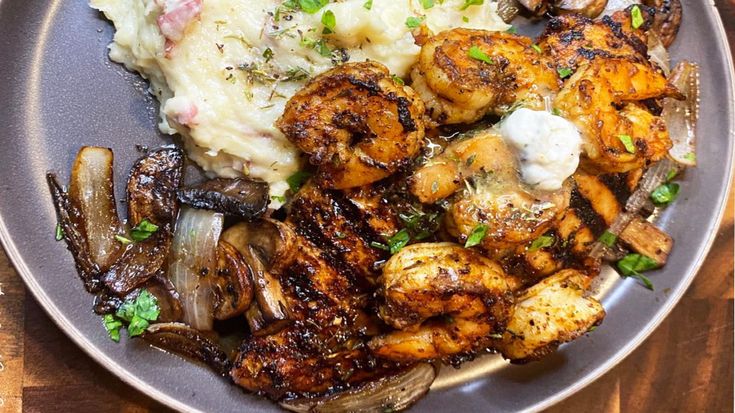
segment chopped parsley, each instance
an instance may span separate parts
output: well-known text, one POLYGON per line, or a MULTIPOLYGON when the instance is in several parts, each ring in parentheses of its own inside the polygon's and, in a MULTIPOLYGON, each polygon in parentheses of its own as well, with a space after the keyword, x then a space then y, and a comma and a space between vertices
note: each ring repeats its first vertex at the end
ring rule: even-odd
POLYGON ((653 285, 649 278, 640 273, 657 268, 658 264, 652 259, 646 256, 639 254, 633 253, 625 256, 624 258, 617 262, 617 267, 620 271, 623 277, 630 277, 638 279, 645 287, 651 290, 654 290, 653 285))
POLYGON ((325 6, 326 6, 329 0, 298 0, 298 4, 303 11, 309 14, 315 14, 325 6))
POLYGON ((494 64, 494 62, 491 57, 490 57, 485 53, 478 47, 476 46, 471 46, 468 52, 468 55, 472 58, 476 60, 484 62, 488 64, 494 64))
POLYGON ((394 83, 399 84, 397 85, 403 86, 405 85, 405 81, 400 77, 398 75, 392 74, 391 76, 394 83))
POLYGON ((412 29, 417 28, 422 24, 425 18, 425 16, 415 17, 417 16, 411 16, 406 19, 405 24, 408 28, 412 29))
POLYGON ((631 25, 633 29, 637 29, 643 25, 644 23, 644 19, 642 15, 641 11, 638 5, 634 5, 631 9, 630 13, 631 15, 631 25))
POLYGON ((568 77, 572 75, 573 74, 573 70, 572 69, 567 67, 562 67, 564 68, 557 68, 557 72, 561 79, 562 78, 563 79, 568 77))
POLYGON ((552 246, 555 242, 555 237, 548 235, 542 235, 536 239, 532 242, 528 249, 529 252, 533 252, 538 250, 544 248, 552 246))
POLYGON ((536 44, 532 44, 531 47, 533 50, 540 54, 542 53, 542 50, 540 46, 536 44))
POLYGON ((389 248, 389 252, 392 254, 399 252, 402 248, 406 246, 410 240, 410 236, 407 229, 403 228, 387 240, 387 244, 389 248))
POLYGON ((60 241, 62 240, 64 236, 64 232, 62 227, 60 223, 58 223, 56 224, 55 233, 55 239, 56 241, 60 241))
POLYGON ((517 29, 516 27, 511 25, 506 31, 508 33, 513 34, 517 34, 517 29))
POLYGON ((464 246, 465 248, 469 248, 480 244, 485 237, 488 229, 488 226, 484 224, 480 224, 475 226, 470 234, 467 239, 464 246))
POLYGON ((684 159, 694 163, 697 161, 696 154, 692 152, 690 152, 685 155, 684 154, 684 159))
POLYGON ((613 247, 617 241, 617 236, 614 234, 606 230, 603 233, 598 239, 598 241, 602 243, 608 247, 613 247))
POLYGON ((633 142, 633 140, 631 136, 627 135, 618 135, 618 138, 625 148, 626 151, 632 154, 636 153, 636 148, 633 142))
POLYGON ((364 8, 368 10, 372 10, 373 0, 367 0, 363 5, 364 8))
POLYGON ((551 113, 556 116, 561 116, 561 111, 557 108, 552 108, 551 113))
POLYGON ((103 317, 103 323, 108 334, 113 341, 119 342, 120 336, 120 329, 127 323, 128 336, 133 337, 141 335, 152 322, 157 320, 160 314, 160 309, 158 305, 156 297, 147 290, 143 289, 134 300, 130 299, 126 300, 118 309, 115 314, 108 314, 103 317))
POLYGON ((287 182, 292 192, 294 193, 298 192, 303 185, 312 175, 309 171, 298 171, 293 174, 287 178, 287 182))
POLYGON ((435 6, 435 1, 433 0, 420 0, 420 2, 423 8, 425 9, 429 9, 435 6))
POLYGON ((335 32, 336 22, 336 18, 334 14, 330 9, 324 12, 321 18, 321 22, 324 26, 323 34, 330 34, 335 32))
POLYGON ((413 239, 418 240, 422 240, 427 238, 434 234, 440 227, 440 214, 436 212, 425 212, 415 207, 411 207, 410 211, 406 213, 399 213, 399 217, 404 223, 413 239))
POLYGON ((465 0, 463 6, 459 9, 461 10, 465 10, 469 7, 475 5, 482 5, 484 2, 484 0, 465 0))
POLYGON ((115 239, 119 242, 124 245, 127 245, 133 243, 133 240, 130 239, 124 236, 117 234, 119 235, 115 235, 115 239))
POLYGON ((159 229, 159 226, 150 222, 146 217, 137 225, 131 230, 130 235, 133 241, 139 242, 147 239, 154 233, 159 229))
POLYGON ((284 196, 279 196, 275 195, 270 197, 271 199, 271 200, 282 203, 285 203, 286 199, 286 197, 284 196))
POLYGON ((665 206, 669 204, 675 200, 678 196, 680 189, 680 185, 672 182, 668 182, 661 185, 654 190, 651 194, 651 199, 656 206, 665 206))

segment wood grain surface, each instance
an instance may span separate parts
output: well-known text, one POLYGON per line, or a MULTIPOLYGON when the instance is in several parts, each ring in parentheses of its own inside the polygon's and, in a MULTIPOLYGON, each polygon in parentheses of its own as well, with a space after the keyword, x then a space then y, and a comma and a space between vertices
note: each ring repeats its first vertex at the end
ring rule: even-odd
MULTIPOLYGON (((735 206, 731 192, 726 215, 705 265, 684 297, 664 322, 643 344, 621 363, 594 383, 567 400, 552 408, 548 412, 733 412, 733 231, 735 206)), ((0 250, 0 379, 0 412, 63 412, 86 413, 123 412, 164 412, 168 409, 122 382, 97 364, 73 344, 53 323, 26 290, 4 253, 0 250)), ((731 44, 735 44, 735 0, 718 0, 717 5, 724 20, 731 44)))

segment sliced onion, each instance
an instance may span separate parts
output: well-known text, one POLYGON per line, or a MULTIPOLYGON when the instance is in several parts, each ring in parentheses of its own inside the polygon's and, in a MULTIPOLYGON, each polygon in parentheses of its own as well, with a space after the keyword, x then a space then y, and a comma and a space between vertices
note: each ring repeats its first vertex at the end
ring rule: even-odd
POLYGON ((682 60, 671 72, 670 81, 686 98, 685 100, 665 99, 662 116, 665 120, 673 145, 669 152, 670 157, 679 164, 685 167, 691 167, 696 166, 696 126, 699 110, 699 68, 697 64, 682 60))
POLYGON ((121 225, 117 213, 113 185, 113 151, 107 148, 97 147, 83 147, 78 153, 72 169, 69 190, 71 200, 83 215, 83 224, 90 254, 93 261, 103 270, 107 269, 121 253, 121 244, 115 240, 115 235, 119 234, 121 225))
POLYGON ((177 291, 183 306, 184 314, 184 321, 193 328, 204 331, 212 330, 214 317, 213 312, 213 293, 209 275, 215 273, 217 266, 216 250, 223 225, 224 216, 220 213, 184 207, 180 211, 173 239, 169 270, 169 276, 177 291))
POLYGON ((350 412, 373 413, 382 413, 388 411, 398 411, 406 409, 427 393, 436 376, 436 370, 432 364, 422 363, 392 376, 387 376, 372 382, 366 383, 360 386, 334 395, 321 398, 299 399, 284 401, 280 403, 282 407, 290 411, 302 413, 311 412, 327 413, 350 412))
POLYGON ((623 10, 634 4, 639 4, 639 0, 608 0, 606 6, 599 15, 598 18, 602 18, 602 17, 611 15, 618 11, 623 10))
POLYGON ((650 61, 662 69, 666 77, 669 77, 671 69, 670 66, 670 57, 666 48, 658 35, 655 32, 651 31, 646 34, 648 34, 647 45, 650 61))
POLYGON ((207 338, 201 332, 181 323, 157 323, 149 326, 142 337, 147 341, 155 346, 187 358, 204 363, 221 375, 227 375, 230 369, 231 364, 225 352, 216 344, 207 338))

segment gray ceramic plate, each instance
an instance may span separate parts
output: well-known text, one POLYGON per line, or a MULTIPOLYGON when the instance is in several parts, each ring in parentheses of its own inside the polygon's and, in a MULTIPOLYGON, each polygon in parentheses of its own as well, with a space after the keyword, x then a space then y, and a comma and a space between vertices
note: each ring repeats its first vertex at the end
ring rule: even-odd
MULTIPOLYGON (((34 295, 64 332, 101 364, 127 382, 169 406, 184 411, 274 411, 275 405, 243 392, 203 368, 150 348, 139 341, 116 344, 108 339, 99 318, 91 312, 92 301, 75 274, 72 258, 62 243, 54 242, 55 218, 44 179, 47 170, 67 172, 80 145, 111 146, 115 151, 118 183, 138 155, 134 144, 159 145, 164 141, 155 131, 156 110, 143 81, 106 60, 106 47, 112 35, 111 26, 81 0, 60 1, 0 0, 0 147, 0 235, 6 251, 34 295)), ((686 174, 682 197, 661 217, 661 224, 677 241, 667 268, 651 274, 657 292, 650 292, 632 281, 605 274, 599 290, 609 317, 594 333, 562 347, 558 353, 538 363, 512 367, 497 357, 487 356, 458 370, 445 368, 431 392, 417 406, 416 411, 506 411, 539 410, 567 397, 611 368, 630 352, 662 321, 689 285, 705 257, 719 223, 731 178, 734 115, 730 54, 719 18, 712 4, 699 0, 684 0, 685 15, 681 33, 672 50, 674 60, 686 58, 702 64, 702 97, 699 152, 700 168, 686 174)))

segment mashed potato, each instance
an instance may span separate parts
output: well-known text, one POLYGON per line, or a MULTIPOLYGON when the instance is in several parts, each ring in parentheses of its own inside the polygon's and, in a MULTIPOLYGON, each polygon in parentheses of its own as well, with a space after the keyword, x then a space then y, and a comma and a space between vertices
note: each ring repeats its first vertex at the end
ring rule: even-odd
POLYGON ((416 0, 352 0, 332 1, 312 13, 307 10, 309 4, 319 4, 319 0, 91 0, 91 6, 103 12, 114 24, 116 31, 110 50, 110 58, 150 80, 151 91, 160 101, 161 114, 160 129, 167 134, 181 133, 191 158, 213 175, 228 177, 247 175, 263 179, 271 184, 271 195, 282 195, 288 187, 285 180, 299 169, 299 152, 273 125, 282 113, 286 102, 311 77, 327 70, 340 62, 374 60, 385 64, 396 75, 406 77, 419 52, 412 35, 412 26, 423 24, 434 33, 454 27, 466 27, 505 31, 508 26, 496 15, 496 4, 488 0, 478 5, 466 5, 467 0, 449 0, 431 2, 416 0), (423 9, 425 3, 435 3, 430 9, 423 9), (299 3, 307 5, 303 11, 299 3))

